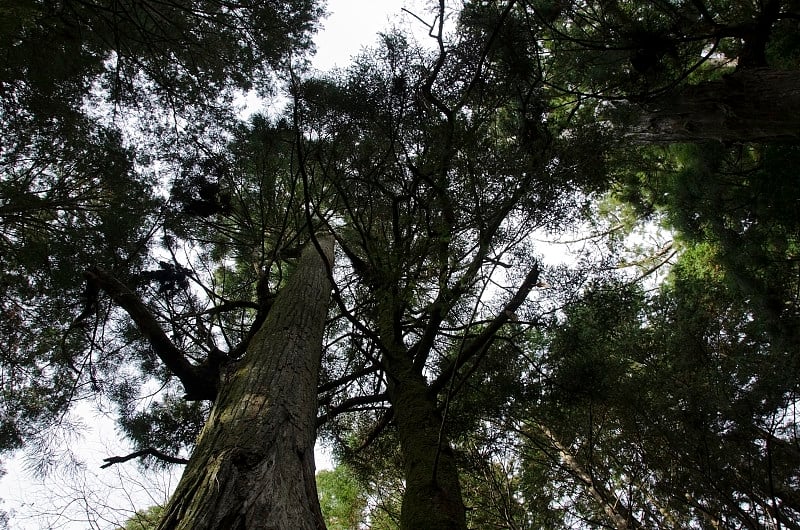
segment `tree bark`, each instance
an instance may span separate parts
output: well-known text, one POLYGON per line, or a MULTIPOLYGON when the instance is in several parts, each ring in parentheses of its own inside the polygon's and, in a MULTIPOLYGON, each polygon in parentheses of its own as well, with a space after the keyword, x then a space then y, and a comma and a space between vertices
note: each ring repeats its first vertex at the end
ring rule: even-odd
POLYGON ((438 410, 436 401, 423 375, 414 364, 410 353, 399 337, 393 324, 393 311, 392 296, 388 294, 377 298, 383 301, 378 311, 378 325, 384 348, 384 363, 387 375, 387 394, 392 405, 404 463, 405 488, 401 509, 400 528, 404 530, 432 529, 443 530, 466 530, 466 513, 459 482, 457 466, 451 446, 442 433, 442 416, 438 410))
POLYGON ((388 390, 389 396, 395 412, 395 417, 405 468, 405 491, 402 504, 400 527, 405 530, 415 530, 427 528, 441 530, 466 530, 466 517, 455 459, 451 446, 445 437, 440 438, 442 419, 424 377, 414 369, 411 361, 406 352, 396 352, 387 359, 387 371, 390 376, 388 390))
POLYGON ((323 257, 311 243, 304 250, 296 270, 285 287, 279 293, 264 323, 249 344, 245 357, 222 374, 217 399, 180 482, 167 507, 159 530, 183 529, 187 530, 324 529, 325 525, 320 511, 315 482, 314 448, 316 428, 317 388, 324 330, 331 288, 328 271, 333 259, 333 238, 320 238, 323 257))
POLYGON ((800 71, 781 71, 764 68, 741 70, 722 79, 689 86, 677 92, 664 95, 643 105, 642 119, 629 135, 633 140, 646 143, 699 142, 713 141, 720 142, 800 142, 800 71))

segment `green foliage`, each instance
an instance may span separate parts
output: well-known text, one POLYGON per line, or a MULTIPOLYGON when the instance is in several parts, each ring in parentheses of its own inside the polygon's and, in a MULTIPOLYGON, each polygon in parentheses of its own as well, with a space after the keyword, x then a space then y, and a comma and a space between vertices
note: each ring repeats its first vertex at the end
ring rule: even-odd
MULTIPOLYGON (((177 457, 184 448, 192 447, 204 424, 208 413, 208 407, 199 402, 187 402, 182 396, 166 395, 163 399, 152 404, 145 410, 133 411, 123 411, 119 421, 120 426, 130 440, 140 447, 155 447, 177 457)), ((137 394, 129 394, 128 399, 137 394)))
POLYGON ((154 530, 157 528, 165 508, 161 506, 153 506, 137 512, 126 522, 124 526, 117 529, 118 530, 154 530))
MULTIPOLYGON (((796 423, 800 287, 799 151, 795 145, 689 145, 621 149, 615 126, 598 118, 636 112, 618 99, 640 102, 675 87, 721 76, 732 65, 797 67, 796 6, 777 3, 587 1, 465 2, 437 50, 424 49, 401 30, 393 30, 345 70, 312 79, 296 68, 290 78, 293 103, 281 118, 256 117, 233 126, 230 101, 237 90, 269 91, 275 72, 307 49, 320 9, 316 1, 223 4, 212 2, 56 4, 19 0, 0 6, 0 61, 0 362, 0 451, 33 441, 82 397, 109 396, 119 408, 121 428, 135 444, 178 454, 191 446, 207 415, 207 406, 178 398, 177 382, 125 313, 104 297, 95 300, 81 273, 91 266, 104 267, 125 284, 192 367, 237 361, 293 268, 298 250, 316 230, 334 230, 340 250, 320 401, 325 435, 347 463, 317 475, 322 508, 330 528, 395 528, 404 489, 401 433, 391 396, 399 380, 394 367, 410 363, 443 425, 437 452, 452 449, 459 463, 470 524, 476 527, 759 527, 776 520, 790 528, 800 517, 796 423), (561 283, 581 286, 538 305, 531 298, 482 347, 469 350, 498 316, 536 258, 531 233, 567 231, 586 211, 619 213, 626 235, 638 221, 659 215, 676 231, 682 253, 666 282, 649 292, 585 259, 561 283), (169 288, 153 280, 155 271, 181 271, 181 281, 169 288), (162 237, 157 259, 152 253, 155 233, 162 237), (496 300, 486 295, 490 285, 501 285, 496 300)), ((161 512, 157 506, 133 517, 124 528, 151 528, 161 512)), ((604 266, 620 256, 602 256, 604 266)))
POLYGON ((702 522, 710 512, 728 527, 769 520, 772 512, 753 509, 745 513, 742 506, 778 506, 785 521, 797 521, 800 506, 784 492, 800 473, 800 460, 783 452, 780 457, 769 448, 795 444, 795 419, 787 411, 797 399, 795 381, 786 374, 796 371, 796 361, 754 311, 754 301, 733 286, 708 245, 699 245, 686 252, 674 268, 670 281, 657 296, 647 297, 623 285, 605 284, 591 287, 577 304, 567 309, 564 321, 550 338, 542 370, 547 376, 547 390, 538 404, 529 403, 520 432, 526 440, 524 466, 539 494, 548 496, 550 506, 567 505, 583 518, 634 517, 646 525, 686 527, 702 522))
POLYGON ((328 528, 332 530, 348 530, 360 528, 369 528, 379 530, 390 530, 398 528, 403 490, 402 472, 391 467, 384 467, 384 473, 373 473, 373 469, 362 460, 349 463, 338 463, 334 469, 318 471, 316 478, 321 508, 328 528))
POLYGON ((539 497, 526 495, 518 463, 513 457, 498 457, 500 440, 496 440, 482 447, 472 447, 464 453, 465 460, 461 477, 462 488, 468 510, 468 528, 512 528, 527 529, 543 527, 548 525, 537 526, 541 521, 551 520, 545 506, 540 506, 539 497))
MULTIPOLYGON (((115 132, 79 122, 66 138, 46 151, 43 145, 13 145, 0 156, 0 310, 3 316, 0 330, 4 377, 0 448, 7 449, 22 444, 26 435, 40 430, 74 400, 83 396, 82 386, 90 377, 76 356, 88 330, 71 325, 75 318, 86 310, 88 304, 82 272, 92 266, 129 270, 141 263, 147 235, 147 220, 156 203, 149 194, 149 183, 135 174, 132 153, 121 145, 121 138, 115 132)), ((93 369, 103 369, 117 361, 98 355, 93 369)))
POLYGON ((784 340, 791 340, 797 325, 794 309, 800 287, 796 261, 800 223, 796 207, 800 193, 792 167, 798 163, 798 149, 794 146, 766 146, 748 145, 730 149, 719 146, 686 146, 672 147, 661 169, 630 181, 628 195, 640 204, 648 203, 665 211, 671 224, 691 245, 708 244, 715 254, 714 258, 734 287, 753 300, 757 308, 756 318, 780 332, 784 340))
POLYGON ((627 373, 631 361, 617 355, 615 342, 628 340, 639 331, 635 318, 642 301, 641 294, 623 285, 590 286, 580 302, 569 307, 566 312, 566 323, 552 339, 549 345, 549 356, 555 372, 550 379, 552 399, 560 404, 604 402, 614 394, 622 374, 627 373))
MULTIPOLYGON (((5 49, 14 49, 15 53, 6 55, 0 63, 0 77, 6 104, 13 103, 30 110, 44 119, 46 107, 76 109, 94 82, 99 84, 115 102, 143 102, 141 95, 152 83, 154 96, 166 97, 179 108, 200 104, 215 104, 218 97, 230 97, 233 89, 263 88, 268 81, 268 65, 277 66, 290 54, 309 47, 309 35, 320 12, 315 3, 303 0, 276 5, 237 3, 222 5, 216 2, 182 2, 158 4, 98 2, 91 5, 76 4, 66 7, 23 1, 4 6, 7 21, 0 29, 0 41, 5 49)), ((65 113, 61 110, 49 115, 59 117, 65 113)))
POLYGON ((497 352, 503 375, 482 379, 480 369, 453 410, 454 428, 464 422, 463 452, 479 456, 464 462, 464 489, 473 488, 473 477, 491 477, 487 470, 494 465, 505 474, 494 478, 495 488, 483 496, 490 508, 516 507, 496 491, 512 490, 511 499, 525 499, 528 510, 519 514, 515 526, 532 528, 583 527, 588 520, 600 525, 640 524, 645 527, 687 528, 712 524, 731 527, 797 524, 800 506, 791 490, 800 473, 796 447, 797 358, 797 296, 795 187, 790 168, 796 166, 794 146, 675 146, 668 150, 647 148, 631 176, 619 165, 620 174, 630 179, 622 195, 635 206, 626 213, 651 218, 657 211, 677 236, 683 251, 659 291, 647 293, 631 282, 606 278, 583 285, 581 297, 567 304, 553 326, 514 345, 519 364, 497 352))
POLYGON ((345 465, 339 465, 331 470, 321 470, 316 475, 317 487, 319 494, 320 504, 327 527, 331 530, 347 530, 359 528, 367 505, 367 498, 356 478, 345 465))

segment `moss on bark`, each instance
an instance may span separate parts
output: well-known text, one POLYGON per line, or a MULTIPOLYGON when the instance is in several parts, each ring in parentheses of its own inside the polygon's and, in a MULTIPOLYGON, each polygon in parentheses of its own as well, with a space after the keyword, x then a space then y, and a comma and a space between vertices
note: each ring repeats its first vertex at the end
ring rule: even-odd
POLYGON ((332 264, 333 238, 320 239, 325 256, 320 256, 314 245, 308 245, 301 257, 297 269, 286 286, 279 294, 265 322, 249 344, 245 357, 226 371, 221 378, 219 395, 181 480, 167 508, 159 529, 213 530, 222 529, 325 529, 316 492, 314 457, 316 418, 316 394, 324 328, 331 287, 325 260, 332 264))

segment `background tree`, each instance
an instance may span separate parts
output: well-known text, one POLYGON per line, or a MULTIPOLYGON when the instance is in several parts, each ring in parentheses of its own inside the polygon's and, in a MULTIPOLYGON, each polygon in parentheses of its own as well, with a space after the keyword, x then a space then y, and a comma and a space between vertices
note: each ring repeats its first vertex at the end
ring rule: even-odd
MULTIPOLYGON (((531 422, 527 427, 537 432, 534 436, 522 429, 522 439, 537 438, 532 450, 539 465, 529 472, 529 476, 541 477, 542 459, 561 471, 550 474, 546 484, 547 491, 564 491, 555 484, 566 483, 576 488, 576 496, 564 506, 560 516, 562 524, 579 525, 581 520, 588 520, 590 524, 609 524, 617 527, 646 526, 657 524, 687 526, 694 524, 703 524, 703 518, 711 524, 726 524, 720 521, 733 521, 733 525, 739 524, 753 526, 761 525, 771 518, 779 524, 792 524, 794 515, 791 508, 785 506, 778 508, 783 501, 770 501, 771 494, 765 491, 762 474, 760 485, 750 485, 745 493, 739 492, 730 480, 726 481, 727 486, 721 487, 717 483, 713 500, 704 497, 713 486, 708 483, 697 489, 697 498, 688 503, 689 507, 664 508, 670 504, 655 498, 648 490, 647 465, 657 466, 655 455, 649 454, 646 463, 635 460, 630 467, 621 470, 622 458, 611 454, 603 455, 599 453, 601 444, 609 448, 618 443, 629 452, 642 452, 642 427, 638 426, 618 439, 599 442, 605 432, 614 433, 615 421, 629 422, 634 415, 632 410, 610 416, 600 403, 605 403, 607 392, 617 395, 628 388, 627 378, 637 381, 642 388, 654 387, 653 382, 642 383, 628 365, 629 361, 625 356, 618 360, 616 345, 620 339, 615 336, 605 337, 605 331, 609 325, 608 318, 615 318, 616 311, 615 302, 603 303, 594 318, 599 322, 578 333, 588 333, 585 340, 565 346, 560 346, 556 343, 547 345, 542 358, 528 354, 539 375, 536 384, 531 386, 531 391, 543 392, 540 388, 542 378, 555 386, 551 397, 555 406, 564 406, 556 396, 569 395, 569 387, 581 395, 588 391, 588 404, 581 405, 581 414, 586 414, 588 409, 589 424, 578 435, 579 445, 577 450, 570 445, 572 438, 564 439, 554 429, 554 425, 570 425, 570 421, 577 424, 582 422, 581 417, 565 417, 552 424, 531 422), (553 360, 548 355, 557 355, 557 351, 563 351, 567 365, 560 368, 565 370, 563 379, 553 382, 553 367, 547 363, 553 360), (633 494, 651 498, 644 501, 632 498, 633 494), (751 502, 762 508, 748 512, 751 502), (606 350, 605 345, 610 343, 613 351, 606 350), (602 466, 609 466, 607 471, 601 470, 602 466), (584 345, 576 352, 576 345, 584 345), (600 415, 596 421, 593 412, 600 415), (580 355, 589 355, 584 360, 580 355), (555 483, 549 480, 561 480, 555 483)), ((757 265, 750 260, 751 256, 764 256, 764 248, 773 248, 774 243, 766 243, 772 238, 763 234, 757 235, 760 230, 753 227, 780 227, 794 216, 779 213, 769 221, 756 224, 752 222, 757 217, 763 221, 757 212, 761 210, 757 205, 760 201, 779 212, 782 199, 775 201, 768 198, 770 194, 757 194, 754 202, 751 182, 765 185, 774 181, 766 174, 760 175, 745 168, 750 164, 752 152, 759 161, 756 165, 761 167, 762 148, 748 146, 737 151, 704 147, 694 149, 697 153, 708 152, 710 158, 718 161, 709 164, 705 156, 700 156, 698 160, 687 164, 685 158, 680 162, 683 175, 694 183, 687 186, 687 180, 683 180, 667 192, 663 197, 679 197, 684 200, 691 196, 695 207, 677 206, 669 215, 684 216, 700 226, 705 238, 709 237, 709 230, 713 232, 712 240, 719 241, 723 248, 730 244, 731 254, 726 258, 715 253, 708 267, 725 266, 728 274, 743 277, 734 283, 744 284, 749 283, 750 288, 745 295, 735 286, 726 286, 718 293, 719 301, 710 302, 712 306, 703 310, 703 314, 715 315, 708 321, 701 321, 686 328, 686 336, 672 332, 669 340, 705 342, 710 325, 723 326, 715 333, 725 337, 739 334, 750 338, 756 342, 763 341, 765 350, 756 353, 743 344, 721 346, 718 342, 706 346, 710 352, 722 346, 727 359, 729 348, 738 348, 741 356, 731 362, 737 366, 738 374, 733 380, 727 379, 722 375, 734 369, 729 365, 718 368, 719 372, 700 372, 694 364, 678 376, 661 373, 668 381, 680 381, 692 395, 703 395, 696 402, 708 404, 707 414, 733 418, 741 425, 748 425, 747 429, 761 429, 764 425, 771 424, 769 418, 782 417, 787 403, 793 403, 793 387, 791 383, 771 380, 776 366, 784 367, 789 358, 785 345, 789 343, 795 344, 791 314, 777 307, 793 305, 795 277, 791 271, 785 284, 788 292, 775 296, 772 288, 761 289, 765 284, 753 283, 753 273, 757 276, 769 269, 763 267, 766 260, 757 265), (744 382, 748 377, 770 382, 758 386, 763 389, 770 388, 776 391, 780 398, 772 396, 772 390, 765 390, 763 397, 772 404, 770 411, 749 409, 744 404, 733 413, 723 399, 704 389, 708 386, 715 390, 728 387, 731 393, 744 392, 744 382), (772 298, 773 315, 777 309, 782 321, 781 328, 787 335, 771 335, 765 331, 772 327, 762 304, 765 297, 772 298), (723 168, 720 175, 712 180, 714 187, 717 182, 724 181, 728 185, 698 193, 697 189, 708 176, 708 169, 713 170, 723 168), (751 311, 762 313, 756 319, 760 323, 739 332, 730 331, 729 326, 739 330, 742 322, 746 322, 751 311), (718 314, 722 307, 730 307, 729 295, 742 307, 738 317, 726 314, 718 314), (763 365, 764 371, 749 368, 752 358, 767 358, 772 359, 763 365), (741 244, 748 240, 751 234, 758 242, 753 250, 743 252, 741 244), (701 196, 714 203, 699 210, 697 201, 701 196), (740 261, 739 266, 732 268, 723 264, 725 259, 740 261), (733 179, 729 180, 733 172, 740 175, 734 184, 733 179), (749 274, 743 271, 751 266, 749 274), (747 177, 754 177, 758 180, 752 181, 747 177), (748 179, 743 188, 743 179, 748 179), (749 282, 743 276, 749 277, 749 282)), ((777 478, 769 463, 765 462, 765 453, 753 452, 744 445, 731 450, 741 457, 741 462, 746 462, 735 472, 744 477, 745 469, 767 469, 774 492, 776 483, 787 481, 791 482, 794 471, 781 478, 777 478)), ((652 348, 651 355, 659 349, 651 346, 648 337, 655 325, 642 328, 641 321, 654 322, 656 317, 649 313, 647 317, 636 316, 636 310, 628 316, 620 316, 630 327, 626 332, 635 337, 629 344, 640 347, 641 342, 652 348)), ((697 432, 688 418, 694 413, 683 411, 681 417, 668 420, 668 425, 682 425, 677 431, 689 439, 709 440, 712 435, 721 435, 712 428, 703 428, 702 432, 697 432)), ((793 245, 789 242, 788 247, 781 243, 777 253, 770 252, 770 261, 776 260, 779 268, 786 267, 787 272, 791 270, 792 253, 784 250, 793 245)), ((666 364, 687 355, 691 358, 698 356, 697 350, 688 349, 685 344, 664 354, 666 364), (684 348, 680 355, 677 348, 684 348)), ((696 296, 684 291, 673 295, 668 289, 665 297, 675 296, 688 307, 686 316, 698 309, 689 302, 696 296)), ((494 17, 487 24, 484 19, 477 19, 491 28, 504 13, 501 9, 492 10, 492 5, 482 4, 494 17)), ((658 182, 658 193, 664 194, 666 187, 661 179, 654 179, 651 173, 640 171, 639 175, 651 184, 658 182)), ((690 448, 676 443, 675 454, 695 455, 699 448, 690 448)), ((787 233, 778 228, 775 237, 784 241, 792 241, 794 237, 791 228, 787 233)), ((628 299, 629 295, 623 295, 622 307, 634 307, 645 302, 631 302, 637 298, 628 299)), ((612 285, 600 288, 601 293, 608 290, 614 300, 621 287, 612 285)), ((709 465, 708 461, 696 464, 699 475, 706 473, 709 465)), ((552 515, 558 517, 559 511, 553 510, 554 501, 537 514, 541 514, 550 508, 552 515)), ((619 397, 620 402, 637 403, 636 399, 626 394, 624 399, 619 397)), ((747 140, 755 137, 739 132, 737 137, 741 140, 747 140)), ((502 416, 490 413, 483 419, 493 418, 496 423, 502 416)), ((661 397, 668 395, 668 389, 659 386, 661 397)), ((523 379, 531 376, 522 369, 518 374, 523 379)), ((794 443, 792 436, 777 443, 786 442, 790 445, 794 443)), ((658 477, 668 476, 668 472, 654 471, 658 477)), ((668 499, 679 494, 673 491, 664 496, 668 499)), ((535 406, 531 408, 542 413, 545 408, 535 406)), ((765 442, 753 440, 752 448, 765 442)), ((629 453, 619 448, 617 455, 629 453)), ((485 393, 479 393, 480 397, 476 401, 485 398, 485 393)), ((758 399, 750 395, 745 401, 758 399)), ((617 333, 617 327, 612 327, 612 333, 617 333)), ((785 373, 781 367, 776 369, 781 373, 785 373)), ((514 426, 503 424, 506 429, 514 426)), ((513 394, 518 400, 521 394, 513 394)), ((626 346, 622 346, 620 351, 625 351, 626 346)), ((648 402, 643 397, 640 402, 648 402)), ((526 352, 517 350, 520 355, 526 352)))
MULTIPOLYGON (((771 447, 792 447, 796 442, 791 404, 796 401, 796 384, 784 375, 790 354, 770 338, 762 323, 751 320, 752 308, 747 299, 725 285, 725 277, 699 248, 685 255, 660 295, 650 299, 612 285, 602 285, 588 292, 585 298, 568 311, 566 323, 557 329, 541 362, 544 380, 540 401, 528 408, 530 416, 519 425, 531 466, 542 467, 542 454, 552 459, 550 465, 573 490, 569 502, 571 516, 619 528, 643 527, 738 526, 751 528, 796 524, 798 514, 793 500, 782 493, 799 470, 793 455, 774 452, 771 447)), ((551 481, 544 491, 556 491, 551 481)))
MULTIPOLYGON (((640 141, 747 141, 797 139, 797 97, 793 88, 797 83, 797 53, 796 22, 799 7, 793 1, 741 2, 654 2, 646 4, 624 1, 576 3, 527 1, 470 3, 466 10, 472 24, 492 25, 507 5, 520 35, 539 44, 537 58, 543 66, 544 83, 564 104, 593 107, 600 100, 602 114, 633 129, 632 137, 640 141)), ((510 60, 522 52, 509 51, 510 60)))
POLYGON ((344 465, 340 465, 331 470, 321 470, 316 474, 317 486, 319 492, 321 509, 328 528, 332 530, 343 530, 360 527, 364 518, 364 513, 367 503, 367 497, 354 475, 344 465))
MULTIPOLYGON (((482 421, 495 426, 523 453, 522 482, 515 494, 537 506, 529 521, 549 513, 554 518, 539 526, 686 527, 790 527, 797 524, 796 508, 784 485, 794 481, 798 471, 792 448, 796 446, 794 407, 797 399, 795 374, 797 274, 794 261, 795 215, 783 207, 797 196, 783 176, 795 147, 748 145, 732 149, 709 145, 641 150, 623 193, 646 218, 665 214, 667 223, 678 230, 683 255, 658 295, 647 295, 627 278, 609 281, 607 269, 568 304, 542 337, 532 336, 527 350, 516 343, 517 356, 531 363, 510 372, 526 391, 510 390, 506 409, 480 408, 496 394, 477 384, 465 408, 482 421)), ((477 435, 479 447, 497 446, 496 437, 477 435)), ((501 453, 501 464, 514 461, 501 453)))
POLYGON ((135 514, 118 530, 155 530, 163 515, 163 507, 157 506, 153 506, 135 514))

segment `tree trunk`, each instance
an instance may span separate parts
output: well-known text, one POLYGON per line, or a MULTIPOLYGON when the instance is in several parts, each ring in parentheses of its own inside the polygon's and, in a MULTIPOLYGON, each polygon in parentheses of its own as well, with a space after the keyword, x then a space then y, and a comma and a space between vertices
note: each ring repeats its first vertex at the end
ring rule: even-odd
POLYGON ((219 394, 206 424, 198 439, 196 448, 168 505, 159 529, 213 530, 290 529, 324 529, 325 525, 320 511, 315 482, 314 448, 317 405, 316 397, 323 336, 331 287, 326 259, 330 265, 333 259, 333 238, 327 237, 319 240, 326 256, 322 257, 311 243, 302 254, 297 269, 277 297, 264 323, 249 345, 245 357, 222 374, 219 394))
POLYGON ((395 416, 405 467, 405 489, 401 512, 401 529, 408 530, 431 529, 444 530, 455 529, 466 530, 466 518, 456 463, 451 446, 445 437, 440 438, 442 419, 434 399, 429 396, 428 386, 423 376, 415 370, 405 350, 392 353, 387 360, 387 371, 389 375, 389 396, 395 412, 395 416))
POLYGON ((642 119, 629 135, 636 141, 652 143, 717 141, 722 142, 749 142, 782 141, 796 142, 800 140, 800 71, 782 71, 760 68, 739 71, 720 80, 710 81, 687 87, 675 93, 667 94, 643 105, 642 119))
POLYGON ((613 523, 616 530, 627 530, 641 528, 641 524, 635 519, 625 502, 612 492, 608 490, 602 482, 597 480, 572 453, 568 448, 562 444, 546 425, 536 424, 536 426, 552 445, 555 449, 560 461, 583 485, 613 523))

